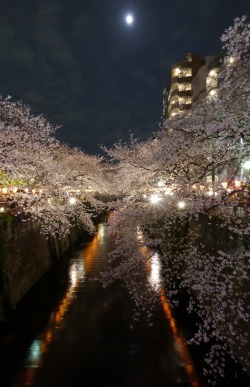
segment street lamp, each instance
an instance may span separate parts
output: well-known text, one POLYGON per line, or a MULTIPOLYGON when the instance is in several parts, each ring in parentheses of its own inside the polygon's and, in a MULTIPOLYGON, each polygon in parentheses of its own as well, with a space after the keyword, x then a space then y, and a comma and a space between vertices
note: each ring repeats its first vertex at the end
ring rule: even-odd
POLYGON ((72 205, 74 205, 76 202, 76 198, 74 197, 70 197, 69 199, 69 203, 72 205))
POLYGON ((153 204, 157 204, 161 199, 159 195, 154 194, 150 196, 150 202, 153 204))
POLYGON ((184 201, 180 201, 178 204, 178 207, 181 209, 185 208, 186 205, 184 201))

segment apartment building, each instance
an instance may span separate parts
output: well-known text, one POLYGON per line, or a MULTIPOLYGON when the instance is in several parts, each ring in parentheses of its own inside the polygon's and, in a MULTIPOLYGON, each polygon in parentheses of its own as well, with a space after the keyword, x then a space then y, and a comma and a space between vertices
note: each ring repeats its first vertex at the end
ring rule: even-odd
POLYGON ((204 62, 199 54, 187 53, 184 61, 179 63, 175 63, 172 67, 170 77, 170 83, 168 87, 164 89, 163 94, 163 119, 174 117, 176 115, 191 109, 192 103, 192 81, 196 76, 199 70, 204 64, 204 62))
POLYGON ((218 90, 218 74, 220 70, 222 63, 222 54, 219 54, 215 56, 206 56, 205 62, 198 71, 196 75, 192 81, 192 104, 199 103, 203 98, 207 96, 216 97, 218 90))

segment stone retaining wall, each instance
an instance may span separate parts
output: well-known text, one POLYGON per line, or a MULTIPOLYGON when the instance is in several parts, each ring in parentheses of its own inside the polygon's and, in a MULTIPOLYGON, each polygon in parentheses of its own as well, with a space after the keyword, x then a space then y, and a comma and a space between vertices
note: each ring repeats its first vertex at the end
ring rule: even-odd
POLYGON ((23 296, 39 279, 57 259, 65 253, 69 248, 79 237, 84 235, 84 231, 76 228, 72 230, 71 234, 67 237, 60 239, 53 238, 47 239, 40 232, 40 227, 38 223, 34 223, 30 221, 19 221, 16 219, 6 225, 2 231, 2 236, 3 242, 0 266, 0 279, 1 283, 0 292, 0 320, 4 319, 7 311, 15 308, 16 304, 23 296))

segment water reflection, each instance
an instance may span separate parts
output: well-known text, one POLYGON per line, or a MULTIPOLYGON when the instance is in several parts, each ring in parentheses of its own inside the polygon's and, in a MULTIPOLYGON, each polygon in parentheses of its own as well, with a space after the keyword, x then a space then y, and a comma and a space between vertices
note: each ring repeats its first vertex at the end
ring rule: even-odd
POLYGON ((177 353, 189 379, 190 383, 192 387, 199 387, 200 385, 198 378, 196 374, 192 359, 184 339, 182 335, 177 326, 175 319, 174 319, 170 305, 165 294, 165 290, 163 289, 161 271, 161 266, 160 257, 158 253, 154 253, 149 261, 150 267, 148 278, 149 282, 154 290, 159 293, 161 304, 166 318, 171 329, 174 341, 174 346, 177 353))
POLYGON ((97 253, 100 247, 100 245, 104 245, 105 229, 105 225, 103 224, 99 224, 97 228, 97 231, 93 238, 93 239, 89 244, 84 251, 84 261, 85 269, 86 273, 87 273, 91 272, 95 259, 97 253))
POLYGON ((139 243, 139 252, 145 256, 146 268, 148 275, 148 279, 149 283, 155 292, 159 294, 160 299, 164 314, 166 318, 171 329, 174 341, 174 346, 176 351, 179 356, 180 361, 184 368, 189 379, 190 383, 192 387, 199 387, 200 383, 196 374, 192 359, 186 344, 185 340, 177 327, 170 305, 165 294, 162 275, 161 262, 159 253, 153 251, 144 243, 143 234, 137 226, 137 240, 139 243))
MULTIPOLYGON (((36 377, 41 374, 37 373, 38 369, 43 367, 46 362, 47 357, 43 357, 51 348, 51 344, 53 340, 58 339, 58 330, 63 329, 67 326, 67 317, 73 308, 73 303, 77 298, 82 286, 86 286, 87 279, 99 268, 97 265, 99 259, 96 259, 100 253, 100 246, 108 244, 105 238, 105 224, 100 224, 93 238, 82 252, 70 260, 68 270, 68 283, 64 293, 56 307, 50 314, 46 327, 33 341, 30 346, 25 360, 24 369, 18 379, 18 383, 11 385, 13 387, 33 385, 36 377)), ((143 245, 143 237, 141 232, 138 237, 140 240, 140 253, 145 256, 146 268, 147 275, 145 279, 160 298, 162 307, 167 321, 167 325, 170 325, 174 342, 175 349, 190 381, 191 387, 199 387, 199 383, 196 377, 193 365, 187 348, 177 326, 163 288, 163 284, 161 264, 161 258, 157 252, 153 253, 147 246, 143 245)), ((112 341, 112 336, 109 335, 109 341, 112 341)), ((104 345, 109 346, 109 342, 104 345)))
POLYGON ((99 227, 98 232, 100 236, 100 244, 102 245, 104 244, 105 230, 105 226, 104 224, 100 224, 99 227))
POLYGON ((150 261, 150 269, 149 282, 151 285, 156 291, 160 291, 161 287, 162 287, 161 268, 160 262, 159 255, 158 253, 155 253, 152 257, 150 261))
POLYGON ((29 352, 27 357, 26 364, 29 364, 30 367, 36 367, 40 364, 39 363, 42 352, 41 344, 42 344, 40 340, 34 340, 29 349, 29 352))
POLYGON ((49 344, 51 343, 57 329, 59 329, 69 310, 72 303, 76 297, 76 293, 80 285, 85 281, 86 275, 90 273, 93 266, 99 245, 104 243, 105 229, 104 224, 100 224, 97 229, 96 233, 84 251, 80 253, 70 265, 69 268, 69 283, 65 293, 55 310, 51 313, 46 330, 41 334, 42 338, 40 339, 35 339, 31 344, 24 362, 24 366, 26 369, 22 377, 24 385, 32 385, 35 375, 35 368, 41 366, 42 362, 42 358, 44 354, 48 349, 49 344))
POLYGON ((180 331, 179 331, 172 313, 172 311, 168 301, 165 295, 164 289, 160 289, 160 297, 163 310, 172 332, 175 346, 175 349, 178 354, 187 374, 192 387, 199 387, 200 383, 196 374, 192 359, 188 349, 186 345, 185 340, 182 336, 180 331))

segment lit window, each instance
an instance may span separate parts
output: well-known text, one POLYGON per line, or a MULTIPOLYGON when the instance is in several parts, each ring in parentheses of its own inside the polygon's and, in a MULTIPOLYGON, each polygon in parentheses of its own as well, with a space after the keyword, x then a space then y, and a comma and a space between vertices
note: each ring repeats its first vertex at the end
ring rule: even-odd
POLYGON ((186 90, 191 90, 191 83, 187 83, 186 86, 186 90))
POLYGON ((172 77, 175 77, 179 75, 180 73, 180 69, 181 68, 177 67, 173 69, 172 72, 172 77))
POLYGON ((180 83, 179 86, 179 91, 184 91, 186 89, 186 85, 184 83, 180 83))
POLYGON ((178 84, 179 83, 175 82, 173 83, 172 83, 170 92, 174 91, 172 90, 177 90, 178 88, 178 84))

